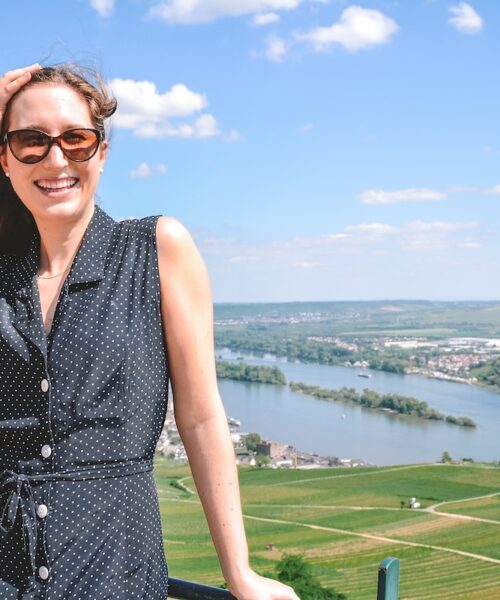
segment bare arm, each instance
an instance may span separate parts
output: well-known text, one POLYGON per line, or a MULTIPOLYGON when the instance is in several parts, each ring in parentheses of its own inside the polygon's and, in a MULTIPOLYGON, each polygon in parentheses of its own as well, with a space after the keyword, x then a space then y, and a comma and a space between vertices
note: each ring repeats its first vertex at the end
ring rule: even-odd
POLYGON ((250 569, 242 515, 235 457, 224 410, 217 386, 213 340, 213 313, 210 283, 204 263, 189 233, 179 222, 172 218, 162 217, 158 221, 157 234, 161 287, 162 316, 167 344, 177 426, 187 452, 191 468, 223 572, 231 593, 241 600, 299 600, 290 587, 259 576, 250 569))

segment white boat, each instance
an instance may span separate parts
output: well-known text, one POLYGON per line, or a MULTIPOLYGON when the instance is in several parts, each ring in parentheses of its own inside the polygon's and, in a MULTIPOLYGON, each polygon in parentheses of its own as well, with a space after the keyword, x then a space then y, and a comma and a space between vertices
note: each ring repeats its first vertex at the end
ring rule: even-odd
POLYGON ((362 372, 359 372, 358 375, 360 377, 366 378, 370 378, 371 376, 371 374, 362 372))

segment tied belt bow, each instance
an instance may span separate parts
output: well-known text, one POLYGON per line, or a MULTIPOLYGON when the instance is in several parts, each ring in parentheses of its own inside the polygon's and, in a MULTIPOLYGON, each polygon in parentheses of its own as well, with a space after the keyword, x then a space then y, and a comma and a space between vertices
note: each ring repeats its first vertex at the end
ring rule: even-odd
MULTIPOLYGON (((31 483, 36 482, 44 483, 51 481, 78 481, 122 477, 152 471, 154 466, 151 459, 140 461, 123 461, 116 463, 109 463, 77 470, 33 475, 19 474, 9 470, 4 470, 0 476, 0 553, 5 556, 11 556, 14 548, 22 551, 24 560, 22 565, 18 563, 11 566, 12 572, 4 573, 0 572, 0 580, 5 576, 5 580, 12 584, 21 592, 32 591, 34 587, 36 568, 37 545, 40 527, 38 522, 34 497, 31 483)), ((47 553, 45 545, 45 536, 42 536, 41 550, 43 559, 43 564, 47 564, 47 553)))

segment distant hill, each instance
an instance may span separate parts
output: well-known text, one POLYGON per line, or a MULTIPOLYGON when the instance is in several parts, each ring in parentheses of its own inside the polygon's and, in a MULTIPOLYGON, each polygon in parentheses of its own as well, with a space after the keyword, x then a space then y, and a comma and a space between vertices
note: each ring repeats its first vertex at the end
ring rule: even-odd
POLYGON ((313 334, 320 329, 325 335, 353 333, 360 334, 370 332, 382 334, 388 330, 395 335, 397 331, 413 332, 418 336, 423 329, 430 334, 434 332, 436 337, 463 336, 495 337, 500 335, 500 301, 479 301, 445 302, 418 300, 386 300, 380 301, 289 302, 285 303, 215 303, 215 318, 218 323, 235 321, 255 323, 260 322, 287 324, 302 324, 302 329, 307 328, 313 334))

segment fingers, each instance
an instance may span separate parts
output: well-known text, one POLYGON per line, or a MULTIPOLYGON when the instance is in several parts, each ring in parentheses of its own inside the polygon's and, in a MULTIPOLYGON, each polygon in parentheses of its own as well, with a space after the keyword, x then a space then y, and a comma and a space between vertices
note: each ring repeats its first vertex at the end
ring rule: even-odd
POLYGON ((7 85, 12 82, 21 76, 25 76, 28 72, 30 74, 37 71, 41 69, 41 67, 38 63, 25 67, 12 70, 5 73, 2 78, 7 85))
POLYGON ((31 79, 32 73, 37 71, 42 67, 37 63, 28 67, 13 70, 6 73, 4 75, 0 80, 0 94, 5 94, 8 98, 14 94, 31 79))
POLYGON ((8 83, 4 87, 5 91, 8 95, 12 95, 15 93, 24 85, 31 79, 31 72, 27 71, 21 75, 16 79, 8 83))

